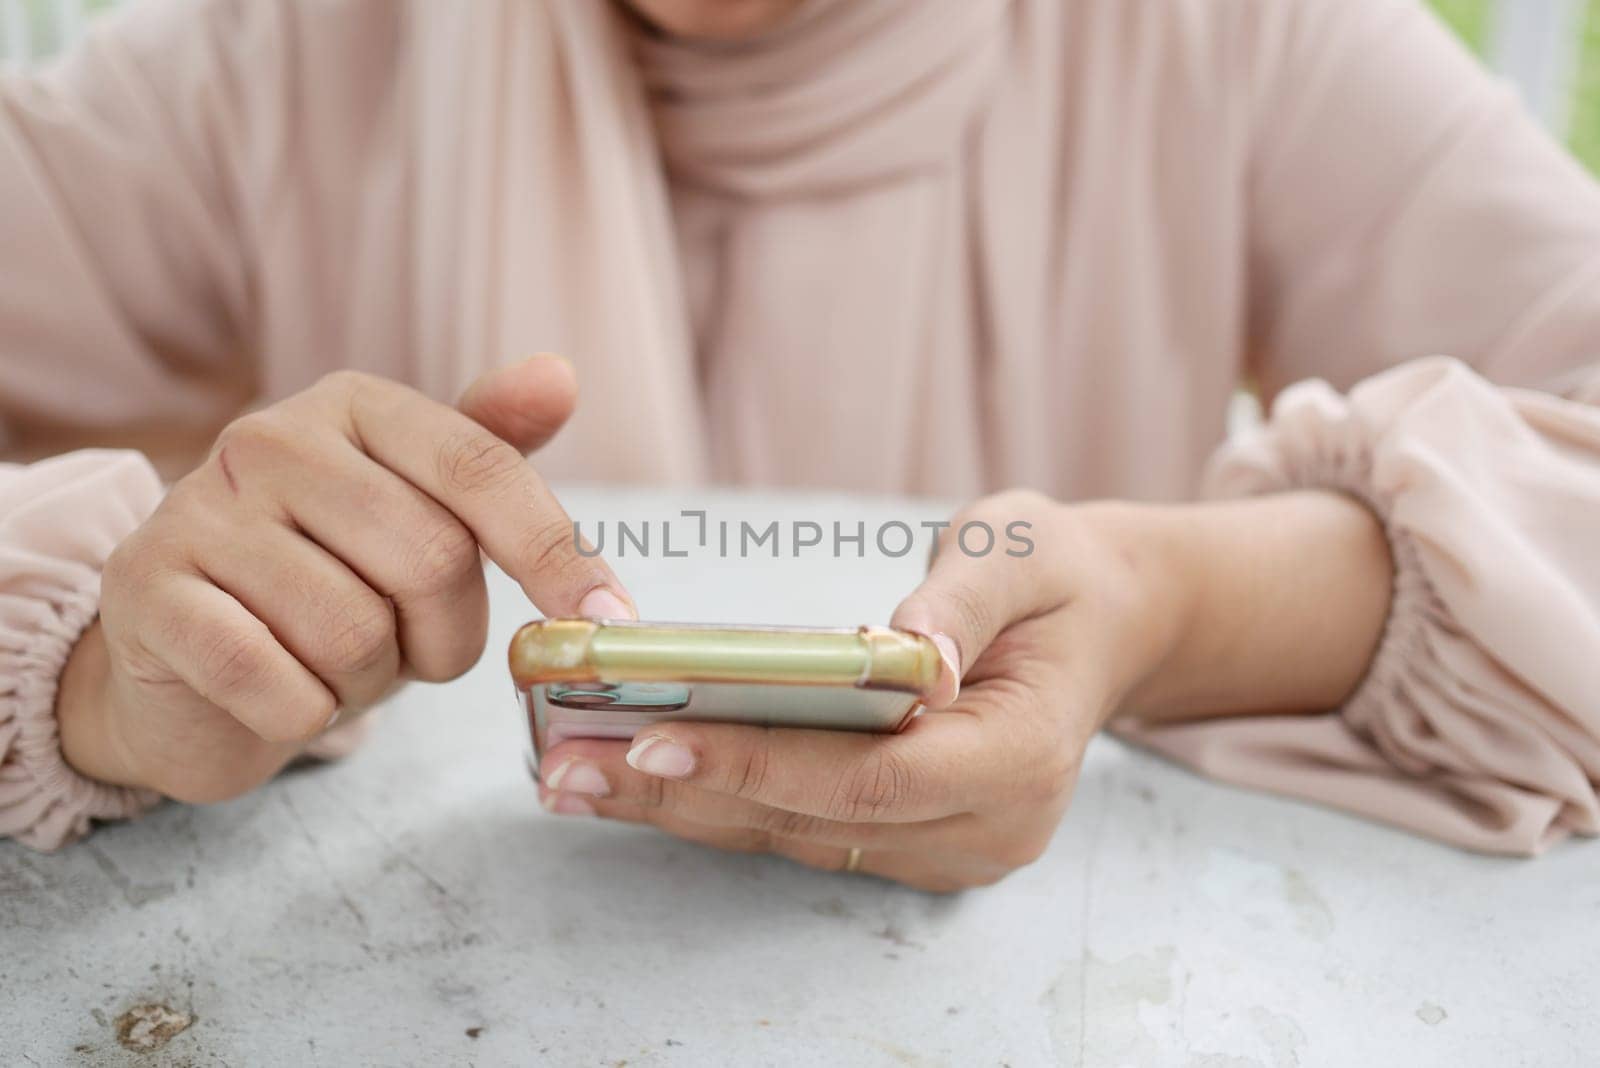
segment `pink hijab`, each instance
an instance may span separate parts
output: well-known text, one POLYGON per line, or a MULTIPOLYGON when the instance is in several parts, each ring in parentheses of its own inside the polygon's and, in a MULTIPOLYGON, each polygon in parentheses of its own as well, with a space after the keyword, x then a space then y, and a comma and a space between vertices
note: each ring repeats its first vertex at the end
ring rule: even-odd
MULTIPOLYGON (((974 493, 1000 479, 995 449, 1014 446, 983 439, 996 348, 984 305, 1000 274, 983 237, 1000 192, 988 179, 1009 155, 984 139, 985 117, 1012 32, 1006 0, 967 0, 870 4, 826 0, 810 3, 792 23, 754 44, 725 47, 641 36, 636 52, 653 103, 666 167, 678 188, 678 218, 699 312, 699 343, 710 425, 721 429, 711 467, 719 478, 825 484, 841 460, 822 449, 775 449, 774 440, 800 441, 865 410, 895 429, 877 446, 857 442, 849 459, 889 483, 974 493), (809 398, 806 405, 773 403, 779 398, 809 398), (826 299, 807 298, 827 279, 826 299)), ((1025 363, 1043 355, 1043 337, 1012 350, 1025 363)))
POLYGON ((1147 395, 1137 359, 1110 381, 1080 309, 1097 288, 1059 254, 1067 190, 1053 165, 1076 124, 1064 113, 1070 6, 1051 0, 813 0, 771 34, 734 45, 664 37, 603 3, 491 4, 439 14, 437 31, 469 39, 422 50, 422 100, 433 101, 419 199, 458 195, 499 205, 497 211, 445 216, 432 256, 461 255, 461 272, 449 272, 461 300, 489 302, 484 315, 452 315, 424 323, 423 352, 515 352, 528 336, 577 360, 591 404, 541 461, 548 470, 652 481, 723 481, 932 493, 961 498, 1017 483, 1069 494, 1182 495, 1193 491, 1203 459, 1217 441, 1240 350, 1226 323, 1204 366, 1147 395), (1138 448, 1126 414, 1178 405, 1210 411, 1208 419, 1165 421, 1184 460, 1138 448), (552 235, 546 244, 502 240, 505 233, 552 235), (483 123, 505 123, 500 136, 484 136, 483 123), (1098 456, 1075 455, 1074 436, 1098 456), (529 62, 527 42, 549 62, 529 62))

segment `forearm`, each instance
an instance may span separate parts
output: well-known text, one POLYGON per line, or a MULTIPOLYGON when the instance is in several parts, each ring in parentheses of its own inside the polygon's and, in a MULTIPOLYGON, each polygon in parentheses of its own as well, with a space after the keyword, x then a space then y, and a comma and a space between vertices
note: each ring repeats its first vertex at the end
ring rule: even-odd
POLYGON ((1379 642, 1390 604, 1393 567, 1383 529, 1368 509, 1350 497, 1333 492, 1303 491, 1238 501, 1134 510, 1131 534, 1140 544, 1146 572, 1163 588, 1155 603, 1164 604, 1174 623, 1157 662, 1135 682, 1115 714, 1155 721, 1268 712, 1319 712, 1338 707, 1360 684, 1379 642))

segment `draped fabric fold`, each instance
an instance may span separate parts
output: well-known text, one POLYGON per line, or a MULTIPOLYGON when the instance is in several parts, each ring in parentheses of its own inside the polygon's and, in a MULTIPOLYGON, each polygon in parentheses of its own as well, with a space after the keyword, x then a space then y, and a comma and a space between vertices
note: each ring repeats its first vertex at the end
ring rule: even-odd
POLYGON ((695 330, 709 419, 716 432, 712 473, 720 479, 828 486, 839 464, 836 451, 771 447, 774 441, 826 440, 856 453, 852 461, 871 483, 975 493, 992 478, 983 432, 990 346, 979 297, 995 282, 974 236, 973 163, 982 152, 984 119, 1011 51, 1011 0, 938 0, 879 3, 812 0, 788 23, 759 39, 730 44, 663 37, 635 28, 633 52, 650 102, 672 191, 685 271, 705 298, 695 330), (867 410, 896 431, 882 440, 837 440, 838 427, 858 421, 867 410))
POLYGON ((964 162, 974 124, 1006 58, 1008 0, 928 0, 912 4, 814 0, 790 22, 758 39, 728 44, 636 33, 634 54, 650 97, 668 170, 684 183, 767 204, 775 200, 832 196, 948 170, 964 162))

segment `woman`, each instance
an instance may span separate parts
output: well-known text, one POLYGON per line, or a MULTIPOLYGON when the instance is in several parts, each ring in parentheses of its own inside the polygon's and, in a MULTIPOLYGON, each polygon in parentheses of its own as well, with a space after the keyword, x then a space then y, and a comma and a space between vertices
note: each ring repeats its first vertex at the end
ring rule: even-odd
POLYGON ((1103 724, 1218 777, 1321 800, 1483 851, 1532 854, 1569 833, 1600 833, 1600 412, 1600 192, 1411 0, 487 0, 469 5, 381 0, 171 0, 129 10, 58 68, 0 89, 0 418, 17 457, 118 444, 4 468, 0 528, 0 829, 46 849, 166 797, 202 802, 251 789, 402 676, 447 680, 477 659, 486 629, 479 546, 549 614, 634 615, 612 572, 580 555, 542 476, 690 484, 707 480, 965 496, 977 517, 1034 523, 1037 551, 1026 559, 945 551, 893 621, 937 638, 948 662, 935 710, 892 739, 682 724, 621 744, 572 741, 548 754, 541 794, 552 811, 648 822, 695 840, 944 889, 990 882, 1039 855, 1065 809, 1085 742, 1103 724), (1224 447, 1224 406, 1243 378, 1276 403, 1262 431, 1224 447), (149 456, 181 479, 163 496, 149 456))

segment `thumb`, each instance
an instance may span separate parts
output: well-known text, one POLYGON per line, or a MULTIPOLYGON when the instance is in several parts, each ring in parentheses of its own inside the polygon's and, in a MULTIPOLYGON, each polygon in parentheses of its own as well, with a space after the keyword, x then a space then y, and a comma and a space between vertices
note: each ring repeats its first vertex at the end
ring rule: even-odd
POLYGON ((939 649, 944 665, 938 685, 925 703, 931 708, 941 708, 955 702, 963 676, 1002 631, 1014 623, 1031 617, 1051 607, 1049 586, 1027 561, 1009 557, 1003 551, 973 557, 952 544, 935 556, 923 583, 900 604, 891 620, 891 627, 929 637, 939 649))
POLYGON ((550 354, 539 354, 524 360, 488 371, 468 387, 457 404, 458 409, 501 439, 525 452, 535 451, 549 441, 572 415, 577 399, 577 379, 572 365, 562 357, 550 354))

